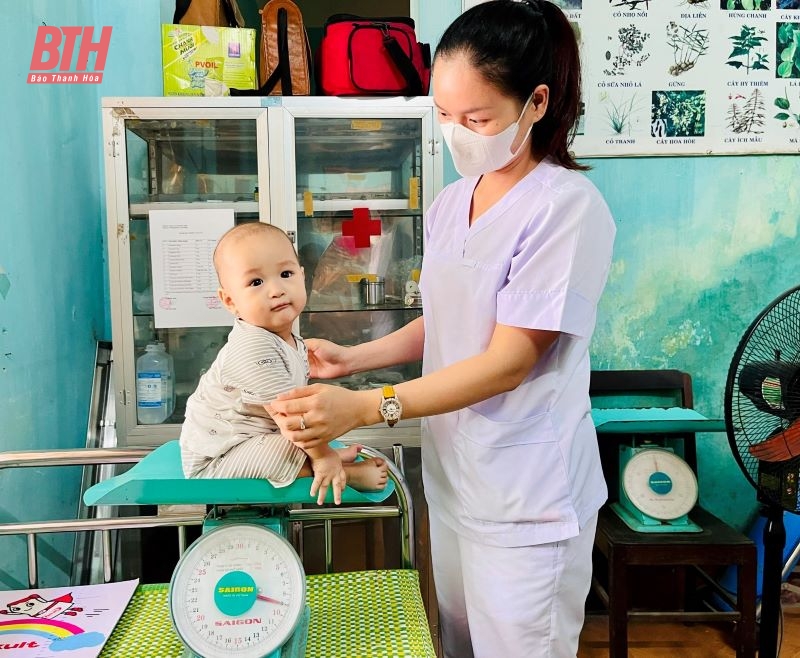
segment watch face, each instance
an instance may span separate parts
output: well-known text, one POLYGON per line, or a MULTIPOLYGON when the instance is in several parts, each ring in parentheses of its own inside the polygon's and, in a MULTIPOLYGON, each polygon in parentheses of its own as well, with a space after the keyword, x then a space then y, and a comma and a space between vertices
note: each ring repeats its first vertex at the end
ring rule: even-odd
POLYGON ((400 405, 393 400, 387 400, 383 404, 383 413, 390 418, 400 418, 400 405))
POLYGON ((386 420, 399 420, 402 410, 400 403, 395 399, 390 398, 384 400, 381 406, 381 410, 383 415, 386 420))

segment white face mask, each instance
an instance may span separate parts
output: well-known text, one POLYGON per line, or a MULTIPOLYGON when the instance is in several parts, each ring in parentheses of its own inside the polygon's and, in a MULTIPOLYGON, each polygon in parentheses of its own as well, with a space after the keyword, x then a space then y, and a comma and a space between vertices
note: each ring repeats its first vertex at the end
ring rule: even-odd
POLYGON ((531 100, 531 95, 524 105, 518 119, 501 132, 494 135, 485 135, 472 131, 460 124, 453 122, 442 123, 440 127, 445 141, 451 153, 456 170, 464 177, 477 176, 498 170, 504 167, 518 154, 530 135, 533 124, 529 127, 520 145, 515 152, 510 149, 517 135, 520 122, 531 100))

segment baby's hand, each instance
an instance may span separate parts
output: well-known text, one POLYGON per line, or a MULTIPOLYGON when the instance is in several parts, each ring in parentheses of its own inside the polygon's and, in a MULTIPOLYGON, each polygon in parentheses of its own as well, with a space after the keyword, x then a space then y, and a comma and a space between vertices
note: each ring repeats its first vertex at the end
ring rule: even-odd
POLYGON ((331 450, 323 456, 310 460, 314 476, 310 492, 311 497, 317 495, 317 505, 322 505, 326 496, 328 487, 332 486, 334 501, 337 505, 341 504, 341 494, 346 484, 346 474, 341 459, 336 452, 331 450))

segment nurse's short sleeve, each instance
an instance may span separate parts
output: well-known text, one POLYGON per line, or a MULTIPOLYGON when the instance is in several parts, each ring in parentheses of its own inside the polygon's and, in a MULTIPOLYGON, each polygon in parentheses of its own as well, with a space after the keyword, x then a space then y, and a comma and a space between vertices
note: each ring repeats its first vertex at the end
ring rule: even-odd
POLYGON ((246 333, 239 337, 235 344, 229 346, 220 376, 224 385, 234 387, 240 390, 242 402, 261 405, 271 402, 278 394, 294 387, 289 369, 279 348, 269 337, 256 334, 246 333))
POLYGON ((580 184, 548 191, 553 195, 549 203, 540 206, 518 238, 518 247, 512 258, 507 281, 497 294, 497 322, 506 325, 563 332, 580 337, 589 337, 594 329, 597 303, 606 281, 611 260, 615 227, 607 206, 599 193, 588 180, 582 179, 580 184))

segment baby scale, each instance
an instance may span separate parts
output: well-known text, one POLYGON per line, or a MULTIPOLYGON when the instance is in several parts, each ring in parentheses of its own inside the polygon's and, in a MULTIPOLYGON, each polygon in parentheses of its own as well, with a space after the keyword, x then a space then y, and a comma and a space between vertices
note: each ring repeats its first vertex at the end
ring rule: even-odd
POLYGON ((292 658, 305 656, 309 611, 305 603, 305 573, 298 555, 285 538, 280 516, 257 518, 253 507, 224 520, 207 519, 203 527, 203 534, 179 560, 170 583, 169 598, 170 615, 177 635, 187 647, 186 655, 213 658, 235 655, 250 658, 292 658))
POLYGON ((698 485, 696 477, 690 466, 670 448, 649 442, 638 445, 620 445, 619 472, 619 501, 611 504, 613 510, 633 531, 649 533, 682 532, 701 532, 702 528, 689 519, 688 514, 698 501, 698 485))
MULTIPOLYGON (((181 474, 179 442, 172 441, 156 449, 127 472, 94 485, 83 496, 87 505, 160 504, 209 504, 213 506, 204 521, 202 534, 182 555, 174 571, 169 587, 169 610, 174 629, 185 647, 184 658, 301 658, 305 655, 310 613, 306 600, 305 573, 301 559, 287 539, 290 522, 289 507, 294 504, 316 502, 309 494, 310 479, 302 478, 285 488, 275 489, 267 481, 252 479, 188 480, 181 474)), ((395 491, 391 478, 385 489, 377 493, 363 493, 347 488, 341 497, 344 503, 380 503, 395 491)))
POLYGON ((688 515, 698 501, 698 481, 692 468, 672 447, 673 443, 670 438, 689 433, 722 431, 725 427, 723 421, 707 418, 692 408, 676 407, 622 407, 618 408, 592 408, 592 416, 600 441, 606 435, 626 435, 622 442, 618 444, 619 500, 611 504, 611 508, 633 531, 645 533, 702 533, 702 528, 690 520, 688 515))

